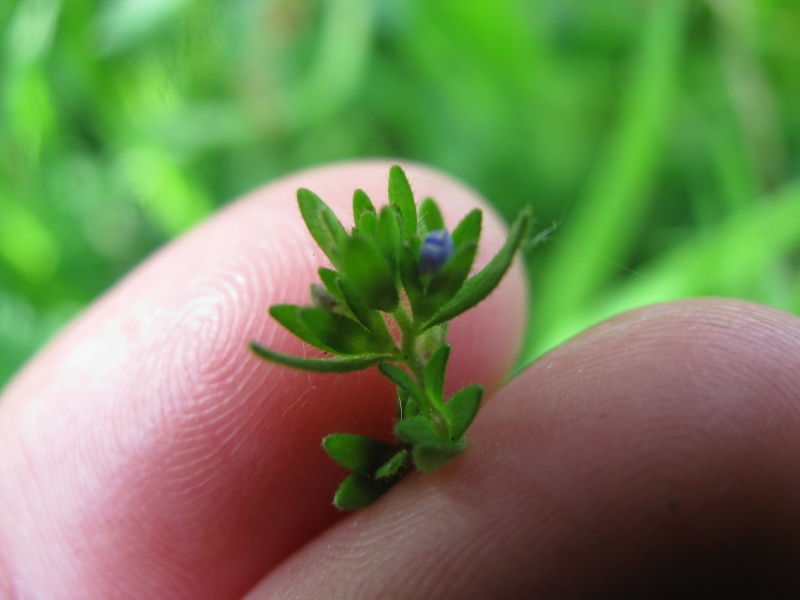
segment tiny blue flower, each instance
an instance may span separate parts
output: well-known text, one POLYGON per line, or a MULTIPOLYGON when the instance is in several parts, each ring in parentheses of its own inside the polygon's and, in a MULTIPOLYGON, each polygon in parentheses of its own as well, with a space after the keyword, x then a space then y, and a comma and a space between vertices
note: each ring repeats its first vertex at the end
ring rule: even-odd
POLYGON ((454 254, 454 245, 451 237, 448 231, 443 229, 430 232, 425 238, 420 248, 419 259, 419 273, 424 276, 428 275, 432 275, 439 271, 454 254))

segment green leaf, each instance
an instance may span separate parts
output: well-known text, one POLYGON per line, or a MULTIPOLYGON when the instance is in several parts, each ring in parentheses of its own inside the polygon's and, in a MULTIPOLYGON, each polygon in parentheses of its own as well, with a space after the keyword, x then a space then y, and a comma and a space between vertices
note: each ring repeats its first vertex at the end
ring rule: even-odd
POLYGON ((415 321, 423 322, 434 313, 426 303, 423 286, 420 280, 417 263, 417 255, 408 243, 404 243, 401 248, 400 257, 400 271, 401 281, 407 297, 412 309, 415 321))
POLYGON ((378 220, 376 215, 368 213, 363 215, 361 220, 360 227, 356 230, 361 237, 363 237, 374 240, 378 238, 378 220))
POLYGON ((431 472, 439 468, 464 452, 466 448, 466 444, 446 445, 438 443, 423 443, 418 445, 414 445, 412 454, 415 466, 424 472, 431 472))
POLYGON ((330 208, 315 194, 306 188, 302 188, 297 191, 298 205, 303 219, 310 233, 320 248, 334 265, 339 267, 339 256, 343 245, 349 237, 345 229, 330 208))
POLYGON ((367 194, 362 189, 358 189, 354 191, 353 200, 353 207, 354 223, 355 227, 361 228, 362 219, 364 215, 369 214, 377 217, 377 212, 375 207, 367 194))
POLYGON ((269 314, 283 326, 300 339, 311 345, 330 353, 337 353, 334 349, 323 341, 316 333, 304 320, 302 314, 302 308, 296 305, 285 304, 281 305, 274 305, 270 307, 269 314))
POLYGON ((444 221, 437 204, 435 202, 432 198, 425 198, 420 206, 420 219, 424 227, 426 233, 429 232, 445 229, 444 221))
POLYGON ((474 419, 478 412, 480 406, 483 390, 480 385, 471 385, 456 392, 445 405, 444 409, 445 415, 450 425, 451 441, 456 442, 460 440, 474 419))
POLYGON ((429 419, 421 415, 403 419, 397 422, 394 429, 396 435, 401 439, 411 444, 419 444, 448 445, 446 441, 442 439, 429 419))
POLYGON ((404 370, 390 363, 383 363, 379 368, 379 372, 390 380, 403 390, 405 390, 414 401, 420 406, 427 406, 427 403, 422 395, 422 392, 409 374, 404 370))
POLYGON ((314 307, 301 307, 293 305, 275 305, 270 308, 270 314, 287 329, 301 339, 314 346, 331 353, 346 355, 383 353, 391 352, 395 347, 392 340, 374 334, 347 317, 314 307))
POLYGON ((390 168, 388 194, 390 203, 398 207, 403 223, 403 235, 404 239, 411 239, 417 235, 417 223, 416 208, 412 191, 407 178, 402 168, 398 165, 394 165, 390 168))
POLYGON ((250 342, 250 349, 259 357, 266 360, 289 367, 309 371, 325 373, 342 373, 362 370, 394 358, 393 356, 386 354, 368 354, 351 357, 311 358, 300 357, 277 352, 262 346, 255 342, 250 342))
POLYGON ((354 472, 369 475, 384 464, 392 446, 381 441, 366 436, 342 433, 337 433, 326 436, 323 440, 323 446, 327 453, 340 465, 354 472))
POLYGON ((349 238, 344 247, 341 270, 368 307, 384 311, 390 312, 396 308, 399 300, 395 279, 380 249, 374 241, 359 237, 349 238))
POLYGON ((349 510, 363 508, 371 504, 390 488, 393 482, 387 479, 375 480, 360 474, 352 474, 344 480, 336 492, 334 498, 334 505, 338 508, 344 510, 349 510))
POLYGON ((395 345, 384 338, 376 335, 352 320, 342 315, 331 313, 321 309, 309 307, 297 307, 301 318, 313 336, 320 340, 325 347, 332 348, 335 353, 345 355, 390 352, 395 345))
POLYGON ((318 270, 319 277, 328 292, 338 300, 344 303, 345 300, 338 286, 337 279, 339 276, 338 272, 321 266, 318 270))
POLYGON ((340 294, 343 298, 346 305, 352 312, 355 317, 370 331, 385 342, 388 347, 394 345, 394 341, 391 335, 384 319, 378 311, 369 308, 355 291, 347 279, 343 276, 337 276, 337 282, 340 294))
POLYGON ((439 272, 433 275, 426 289, 426 297, 430 306, 439 307, 456 295, 467 278, 469 274, 477 252, 477 245, 472 242, 468 242, 456 250, 455 254, 446 262, 439 272))
POLYGON ((489 295, 499 283, 511 264, 518 248, 525 235, 530 224, 531 218, 529 209, 525 209, 516 220, 504 245, 491 261, 479 272, 466 281, 453 298, 435 312, 433 316, 423 325, 422 330, 426 329, 434 325, 450 320, 475 306, 489 295))
POLYGON ((480 236, 482 224, 482 211, 475 209, 465 216, 453 231, 451 236, 453 240, 454 245, 457 250, 466 244, 473 243, 477 246, 480 236))
POLYGON ((407 465, 410 457, 407 449, 401 449, 375 471, 375 477, 379 479, 387 478, 401 474, 407 465))
POLYGON ((424 374, 424 384, 428 394, 440 409, 444 406, 444 394, 445 372, 451 348, 449 344, 444 344, 437 349, 425 365, 424 374))
POLYGON ((420 406, 416 399, 404 389, 402 387, 398 387, 399 418, 401 419, 420 414, 420 406))
POLYGON ((400 228, 397 211, 392 206, 386 206, 381 209, 378 225, 378 243, 386 259, 393 277, 397 278, 399 255, 401 247, 401 241, 400 228))

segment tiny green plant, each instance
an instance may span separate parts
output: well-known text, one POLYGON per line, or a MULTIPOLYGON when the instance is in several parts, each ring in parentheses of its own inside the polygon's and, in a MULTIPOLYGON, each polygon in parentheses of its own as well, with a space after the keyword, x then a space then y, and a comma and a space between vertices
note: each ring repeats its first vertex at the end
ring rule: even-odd
POLYGON ((445 342, 449 322, 486 298, 501 281, 527 234, 531 219, 526 209, 513 224, 505 244, 483 269, 469 277, 478 246, 482 220, 481 210, 470 211, 450 233, 435 201, 428 197, 417 206, 405 172, 397 164, 390 169, 388 190, 389 204, 378 210, 364 191, 356 190, 353 197, 354 226, 349 233, 326 203, 308 189, 298 189, 297 197, 300 213, 308 229, 333 268, 320 267, 319 281, 310 285, 310 307, 282 304, 271 306, 270 315, 301 340, 334 356, 327 358, 311 358, 282 354, 251 341, 252 351, 261 358, 289 367, 319 372, 342 373, 378 366, 379 372, 397 386, 397 419, 394 425, 394 444, 353 433, 334 433, 325 437, 322 445, 333 460, 352 472, 339 487, 333 501, 340 510, 367 507, 414 467, 430 473, 466 450, 465 432, 478 412, 483 391, 480 385, 469 385, 445 399, 443 383, 451 346, 445 342))

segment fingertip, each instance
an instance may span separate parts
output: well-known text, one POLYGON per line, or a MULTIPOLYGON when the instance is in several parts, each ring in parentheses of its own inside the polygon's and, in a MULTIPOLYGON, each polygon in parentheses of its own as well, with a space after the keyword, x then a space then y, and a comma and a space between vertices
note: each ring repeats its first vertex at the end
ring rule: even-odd
MULTIPOLYGON (((290 176, 245 197, 158 252, 101 298, 34 359, 6 390, 0 413, 0 459, 6 477, 0 484, 0 530, 9 574, 34 596, 48 596, 65 587, 103 597, 115 595, 122 587, 144 597, 174 594, 214 598, 235 596, 306 541, 340 517, 329 503, 341 474, 320 449, 321 436, 334 430, 381 436, 388 435, 395 403, 390 386, 373 371, 339 376, 307 374, 258 361, 247 348, 254 339, 277 350, 300 354, 308 350, 267 316, 267 307, 277 303, 307 303, 308 288, 323 260, 296 210, 296 188, 310 188, 325 200, 348 228, 352 223, 350 204, 354 189, 361 187, 379 204, 385 202, 389 161, 373 161, 319 168, 290 176), (17 523, 28 523, 41 539, 31 539, 17 523)), ((510 369, 519 342, 526 289, 518 266, 494 294, 453 326, 452 386, 477 381, 496 388, 510 369)), ((450 224, 482 202, 472 191, 442 174, 409 163, 406 170, 417 197, 436 197, 450 224)), ((505 238, 502 222, 489 211, 479 261, 484 264, 505 238)))
POLYGON ((800 560, 800 482, 795 475, 800 446, 800 321, 794 315, 738 301, 708 300, 674 303, 632 312, 598 326, 551 352, 501 390, 483 410, 470 433, 469 452, 435 474, 409 478, 372 509, 328 531, 265 579, 251 597, 313 592, 323 586, 328 593, 373 595, 389 587, 399 596, 414 594, 430 597, 633 597, 793 597, 800 589, 797 565, 800 560), (358 571, 368 553, 370 570, 358 571))

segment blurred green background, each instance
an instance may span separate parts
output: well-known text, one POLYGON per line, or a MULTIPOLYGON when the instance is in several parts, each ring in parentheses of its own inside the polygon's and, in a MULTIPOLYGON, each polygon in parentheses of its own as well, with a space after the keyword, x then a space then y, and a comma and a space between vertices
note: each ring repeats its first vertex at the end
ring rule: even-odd
POLYGON ((734 295, 800 313, 800 181, 800 5, 790 0, 694 1, 466 0, 261 0, 217 2, 206 0, 19 0, 0 4, 2 118, 0 122, 0 386, 59 327, 152 251, 237 196, 290 171, 315 164, 358 157, 395 156, 429 163, 463 179, 488 197, 509 220, 527 202, 535 208, 539 229, 557 228, 527 255, 533 291, 527 361, 580 329, 614 312, 655 301, 702 295, 734 295))

